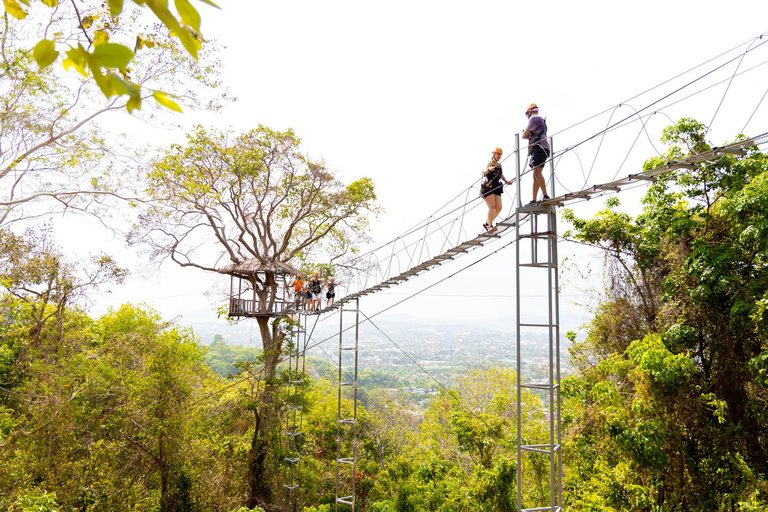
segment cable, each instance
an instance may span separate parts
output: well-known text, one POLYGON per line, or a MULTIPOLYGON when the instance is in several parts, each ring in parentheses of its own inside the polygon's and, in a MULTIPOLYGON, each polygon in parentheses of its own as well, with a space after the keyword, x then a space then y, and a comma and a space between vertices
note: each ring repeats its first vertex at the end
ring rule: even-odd
POLYGON ((731 78, 728 82, 726 89, 720 101, 710 122, 705 131, 704 136, 705 138, 712 126, 727 95, 731 85, 733 81, 736 76, 739 69, 750 48, 759 38, 752 41, 746 51, 742 55, 731 78))
POLYGON ((750 122, 765 98, 768 93, 768 88, 766 91, 752 113, 747 121, 741 131, 742 135, 745 131, 750 122))

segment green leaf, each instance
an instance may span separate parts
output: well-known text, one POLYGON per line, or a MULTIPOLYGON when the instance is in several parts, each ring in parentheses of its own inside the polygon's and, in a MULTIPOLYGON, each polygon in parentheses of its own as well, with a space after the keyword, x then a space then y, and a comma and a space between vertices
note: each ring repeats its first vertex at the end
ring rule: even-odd
POLYGON ((132 97, 139 95, 139 86, 122 78, 118 75, 113 73, 108 73, 108 77, 110 81, 111 87, 115 94, 122 95, 128 95, 132 97))
POLYGON ((43 39, 33 48, 33 56, 38 65, 41 69, 46 67, 53 63, 58 56, 59 52, 55 50, 55 46, 53 41, 45 39, 43 39))
POLYGON ((58 4, 58 0, 42 0, 42 3, 47 6, 53 8, 57 6, 58 4))
POLYGON ((192 27, 199 32, 201 19, 197 10, 190 4, 189 0, 175 0, 175 6, 181 17, 182 23, 192 27))
POLYGON ((72 48, 66 52, 67 57, 62 63, 65 69, 68 70, 73 67, 83 76, 87 76, 87 66, 90 55, 80 44, 77 48, 72 48))
POLYGON ((96 46, 100 45, 109 41, 109 34, 104 30, 99 29, 94 32, 93 39, 94 45, 96 46))
POLYGON ((192 57, 196 59, 199 42, 193 38, 189 31, 182 27, 176 18, 167 7, 167 3, 160 0, 146 0, 146 4, 163 23, 168 28, 172 34, 177 36, 186 50, 192 57))
POLYGON ((167 94, 161 91, 153 91, 153 96, 158 103, 163 106, 171 110, 182 113, 183 112, 177 103, 170 99, 167 94))
POLYGON ((130 98, 126 104, 126 110, 130 113, 134 110, 138 110, 141 108, 141 104, 142 100, 140 94, 135 95, 130 97, 130 98))
POLYGON ((5 11, 13 17, 17 19, 22 20, 27 16, 27 12, 22 8, 16 0, 3 0, 4 2, 5 11))
POLYGON ((111 16, 116 17, 120 15, 122 11, 123 7, 123 0, 108 0, 110 11, 111 16))
POLYGON ((102 43, 95 47, 93 54, 95 61, 102 67, 124 69, 134 56, 133 52, 128 48, 123 45, 114 43, 102 43))
POLYGON ((202 2, 218 9, 220 9, 220 7, 216 4, 213 2, 209 0, 201 0, 202 2))
POLYGON ((114 90, 109 77, 105 76, 98 67, 92 67, 91 70, 95 81, 98 86, 104 95, 108 98, 114 95, 114 90))

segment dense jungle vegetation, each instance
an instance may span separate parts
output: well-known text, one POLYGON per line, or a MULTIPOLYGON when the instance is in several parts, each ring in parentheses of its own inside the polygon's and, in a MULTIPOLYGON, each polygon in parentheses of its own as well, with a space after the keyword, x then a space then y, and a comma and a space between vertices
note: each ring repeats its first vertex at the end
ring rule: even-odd
MULTIPOLYGON (((592 219, 581 219, 566 211, 575 239, 605 248, 605 291, 581 342, 574 339, 571 357, 579 372, 563 382, 565 506, 573 510, 764 510, 766 506, 766 437, 768 418, 768 344, 766 339, 768 299, 768 158, 755 151, 744 157, 724 155, 694 171, 668 176, 649 187, 641 214, 634 218, 622 213, 616 199, 592 219)), ((276 368, 269 405, 264 403, 263 351, 228 346, 222 339, 209 348, 200 345, 193 332, 163 321, 156 313, 130 304, 94 319, 77 307, 75 299, 94 285, 122 279, 122 270, 107 258, 92 262, 87 282, 42 234, 2 232, 0 243, 3 287, 0 332, 0 507, 6 510, 243 510, 249 490, 248 471, 256 409, 269 407, 278 418, 285 414, 289 375, 284 364, 276 368)), ((357 510, 384 511, 431 510, 514 510, 516 486, 514 372, 488 366, 457 377, 451 391, 438 393, 421 415, 373 388, 359 409, 357 510)), ((301 502, 305 511, 332 510, 335 488, 336 386, 323 375, 327 367, 304 377, 304 433, 302 440, 301 502)), ((268 434, 264 484, 273 500, 257 504, 267 511, 281 508, 283 428, 279 420, 268 434)), ((708 149, 702 125, 686 118, 664 132, 671 159, 708 149)), ((525 482, 526 500, 534 502, 548 496, 548 463, 529 456, 525 482)), ((525 431, 546 429, 539 396, 525 394, 525 431)))

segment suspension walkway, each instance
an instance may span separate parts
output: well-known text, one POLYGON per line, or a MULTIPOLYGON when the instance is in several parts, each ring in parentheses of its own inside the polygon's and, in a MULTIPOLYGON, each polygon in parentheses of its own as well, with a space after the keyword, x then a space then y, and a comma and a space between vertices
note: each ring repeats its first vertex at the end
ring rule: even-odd
POLYGON ((331 306, 321 309, 319 313, 331 312, 363 296, 370 295, 406 282, 474 250, 487 245, 512 233, 529 219, 530 213, 539 212, 545 207, 551 206, 560 207, 575 202, 593 199, 608 194, 617 193, 626 187, 654 182, 667 173, 679 170, 695 170, 699 164, 712 161, 725 155, 745 156, 751 148, 768 143, 768 132, 755 137, 720 147, 680 160, 668 161, 664 165, 627 176, 607 183, 597 184, 579 191, 566 193, 531 206, 521 206, 517 195, 517 209, 524 214, 518 218, 514 210, 492 230, 472 236, 468 234, 465 220, 468 213, 485 204, 478 201, 474 208, 470 204, 477 199, 467 201, 443 214, 438 211, 427 220, 389 243, 346 263, 346 267, 358 271, 352 282, 343 287, 348 292, 331 306), (462 241, 450 243, 457 238, 462 241), (452 217, 459 210, 459 214, 452 217))

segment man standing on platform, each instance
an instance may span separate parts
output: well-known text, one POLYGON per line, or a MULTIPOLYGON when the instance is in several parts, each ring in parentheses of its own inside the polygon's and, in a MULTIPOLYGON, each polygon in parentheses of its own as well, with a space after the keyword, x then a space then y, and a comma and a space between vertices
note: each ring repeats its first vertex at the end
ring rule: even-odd
POLYGON ((301 274, 297 274, 297 275, 293 283, 295 299, 295 308, 299 309, 303 301, 303 290, 305 285, 305 281, 302 278, 301 274))
POLYGON ((530 166, 533 170, 533 182, 532 201, 525 206, 530 206, 538 204, 537 197, 539 189, 542 195, 542 200, 550 199, 546 192, 546 182, 542 174, 544 163, 549 159, 550 153, 547 132, 546 120, 538 115, 539 109, 536 103, 531 103, 526 111, 529 122, 521 137, 529 140, 528 151, 530 166))

